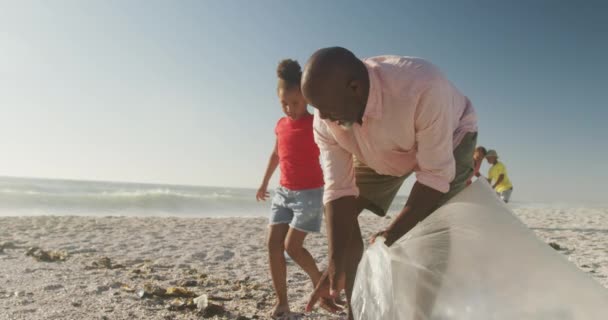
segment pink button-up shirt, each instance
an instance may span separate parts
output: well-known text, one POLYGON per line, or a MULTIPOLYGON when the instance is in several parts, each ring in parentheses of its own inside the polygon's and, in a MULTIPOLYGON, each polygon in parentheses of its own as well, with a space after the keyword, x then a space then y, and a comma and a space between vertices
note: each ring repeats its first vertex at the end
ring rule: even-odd
POLYGON ((356 185, 353 162, 353 155, 378 173, 383 175, 402 176, 414 171, 418 182, 445 193, 449 191, 449 185, 455 175, 455 161, 452 150, 459 144, 466 133, 477 131, 477 118, 470 101, 451 84, 436 66, 420 58, 393 56, 380 56, 362 60, 368 69, 370 81, 369 95, 361 126, 357 123, 349 130, 345 130, 336 123, 321 119, 316 110, 313 125, 315 139, 320 149, 325 181, 324 203, 346 196, 358 196, 359 192, 356 185))

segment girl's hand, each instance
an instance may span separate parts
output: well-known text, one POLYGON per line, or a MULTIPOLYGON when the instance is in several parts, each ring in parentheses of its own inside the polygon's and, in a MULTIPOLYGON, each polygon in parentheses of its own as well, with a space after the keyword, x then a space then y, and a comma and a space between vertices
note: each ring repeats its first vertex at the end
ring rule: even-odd
POLYGON ((259 201, 265 201, 270 195, 268 191, 267 190, 267 186, 265 185, 261 185, 256 194, 256 200, 259 201))

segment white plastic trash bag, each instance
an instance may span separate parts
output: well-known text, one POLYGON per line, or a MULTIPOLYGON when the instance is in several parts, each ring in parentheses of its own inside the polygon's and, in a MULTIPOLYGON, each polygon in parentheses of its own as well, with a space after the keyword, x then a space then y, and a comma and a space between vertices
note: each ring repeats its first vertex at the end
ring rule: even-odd
POLYGON ((352 302, 355 319, 442 320, 608 320, 608 291, 588 275, 581 271, 561 254, 536 237, 497 197, 484 179, 477 181, 427 218, 389 248, 380 239, 368 248, 358 268, 352 302))

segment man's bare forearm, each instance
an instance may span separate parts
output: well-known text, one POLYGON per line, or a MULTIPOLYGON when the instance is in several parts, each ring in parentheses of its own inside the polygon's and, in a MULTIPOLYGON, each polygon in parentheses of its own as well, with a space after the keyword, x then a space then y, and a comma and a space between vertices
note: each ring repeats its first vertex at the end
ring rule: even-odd
POLYGON ((357 217, 357 205, 355 196, 347 196, 329 202, 325 207, 325 214, 327 226, 327 233, 329 245, 329 258, 340 265, 335 267, 341 268, 343 254, 350 241, 357 217))
POLYGON ((396 241, 416 226, 416 224, 425 219, 435 210, 443 193, 420 183, 417 181, 413 187, 407 202, 404 208, 391 224, 385 233, 386 240, 386 244, 390 246, 396 241))

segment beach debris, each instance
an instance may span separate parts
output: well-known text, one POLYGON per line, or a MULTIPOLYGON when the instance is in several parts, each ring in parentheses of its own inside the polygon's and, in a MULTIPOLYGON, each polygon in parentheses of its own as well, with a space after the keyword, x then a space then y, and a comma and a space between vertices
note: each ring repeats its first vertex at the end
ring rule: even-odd
POLYGON ((136 294, 140 299, 149 298, 153 296, 163 297, 165 295, 166 289, 163 288, 159 286, 149 283, 145 283, 142 289, 137 290, 136 294))
MULTIPOLYGON (((166 289, 152 283, 145 283, 142 289, 135 290, 137 296, 141 299, 147 298, 147 301, 156 301, 165 305, 165 309, 172 311, 178 311, 198 309, 198 315, 204 318, 211 318, 215 316, 223 316, 228 312, 223 305, 213 303, 210 301, 230 301, 234 299, 230 297, 208 295, 204 294, 198 295, 194 292, 184 287, 168 287, 166 289)), ((133 288, 123 285, 121 288, 126 291, 132 292, 133 288)), ((243 319, 250 319, 248 318, 240 318, 243 319)))
POLYGON ((119 288, 123 291, 131 293, 135 292, 135 289, 126 284, 124 284, 119 288))
POLYGON ((240 315, 235 319, 238 320, 251 320, 251 318, 241 315, 240 315))
POLYGON ((146 264, 141 264, 143 265, 140 265, 134 269, 131 270, 131 273, 137 275, 141 275, 154 273, 155 271, 150 265, 146 264))
POLYGON ((204 318, 211 318, 217 316, 221 316, 225 314, 226 312, 225 308, 223 306, 214 304, 208 304, 205 308, 199 311, 199 314, 204 318))
POLYGON ((201 308, 201 310, 207 307, 209 303, 208 298, 209 297, 205 294, 202 295, 194 299, 193 301, 200 310, 201 308))
POLYGON ((63 251, 47 251, 42 249, 38 247, 31 247, 26 251, 26 256, 31 256, 39 261, 48 262, 65 261, 67 258, 67 253, 63 251))
POLYGON ((549 245, 550 246, 554 249, 557 250, 562 250, 562 248, 558 243, 554 242, 550 242, 549 245))
POLYGON ((72 301, 71 304, 72 306, 77 307, 81 307, 82 305, 82 301, 78 301, 80 300, 76 301, 72 301))
POLYGON ((85 267, 85 269, 115 269, 124 268, 124 266, 120 264, 116 264, 112 263, 111 259, 105 256, 104 256, 92 262, 93 263, 89 266, 85 267))
POLYGON ((151 284, 152 283, 147 283, 145 284, 144 285, 144 289, 152 295, 161 296, 163 296, 166 291, 167 290, 157 285, 151 284))
POLYGON ((181 287, 195 287, 198 285, 198 281, 197 280, 189 279, 185 279, 178 282, 177 285, 181 287))
POLYGON ((167 288, 164 294, 165 296, 170 297, 195 297, 196 295, 195 293, 189 290, 182 287, 171 287, 167 288))
POLYGON ((197 307, 192 298, 185 299, 181 298, 175 298, 167 305, 167 309, 171 311, 179 311, 187 309, 196 309, 197 307))
POLYGON ((18 290, 20 291, 15 291, 13 295, 16 297, 21 297, 25 296, 26 292, 22 290, 18 290))
POLYGON ((232 301, 233 299, 228 297, 224 297, 220 296, 219 296, 212 295, 208 296, 209 301, 210 300, 217 301, 232 301))
MULTIPOLYGON (((154 296, 162 298, 192 298, 197 297, 195 293, 185 288, 181 287, 170 287, 166 289, 154 284, 150 283, 145 283, 142 289, 136 290, 136 294, 140 299, 153 297, 154 296)), ((124 288, 124 285, 122 289, 129 292, 134 289, 128 287, 124 288)))
POLYGON ((149 298, 151 295, 143 289, 138 289, 136 293, 136 294, 140 299, 149 298))
POLYGON ((31 247, 26 251, 26 256, 30 256, 34 258, 39 261, 50 262, 61 261, 65 261, 67 257, 67 253, 62 251, 47 251, 42 249, 38 247, 31 247))

